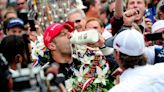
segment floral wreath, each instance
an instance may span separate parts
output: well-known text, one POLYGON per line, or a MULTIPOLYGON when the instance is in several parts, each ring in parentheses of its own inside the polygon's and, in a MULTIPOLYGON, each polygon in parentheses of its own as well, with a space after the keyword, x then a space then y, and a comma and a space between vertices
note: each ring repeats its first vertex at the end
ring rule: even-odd
POLYGON ((37 40, 34 44, 34 46, 32 48, 32 54, 31 52, 33 64, 31 65, 34 67, 38 65, 42 65, 41 66, 48 62, 50 59, 49 51, 45 46, 43 40, 39 40, 41 41, 37 40))
POLYGON ((104 56, 102 54, 98 49, 86 48, 85 52, 83 48, 82 53, 81 50, 76 50, 79 51, 75 53, 78 55, 74 55, 82 62, 82 64, 79 70, 74 70, 74 75, 76 76, 73 76, 65 82, 67 91, 70 92, 90 92, 94 91, 99 92, 106 92, 114 86, 114 84, 111 79, 110 81, 109 74, 111 73, 109 69, 109 65, 106 61, 104 56))

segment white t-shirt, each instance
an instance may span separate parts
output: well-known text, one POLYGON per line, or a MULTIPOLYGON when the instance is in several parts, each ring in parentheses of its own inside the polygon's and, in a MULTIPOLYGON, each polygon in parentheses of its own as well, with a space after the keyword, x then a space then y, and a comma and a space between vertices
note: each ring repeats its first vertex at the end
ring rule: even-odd
POLYGON ((114 87, 110 90, 108 91, 111 92, 164 92, 164 63, 160 63, 153 65, 138 66, 137 65, 134 69, 130 68, 124 71, 122 75, 120 77, 120 83, 114 87))
POLYGON ((103 36, 105 40, 111 37, 112 37, 112 35, 108 30, 104 30, 103 34, 102 32, 102 36, 103 36))
POLYGON ((144 53, 147 58, 147 63, 150 64, 154 64, 155 60, 155 48, 162 48, 162 46, 156 45, 152 46, 150 46, 145 48, 144 53))
POLYGON ((150 47, 146 47, 144 51, 144 53, 147 58, 147 63, 150 64, 154 64, 155 56, 155 46, 148 46, 150 47))

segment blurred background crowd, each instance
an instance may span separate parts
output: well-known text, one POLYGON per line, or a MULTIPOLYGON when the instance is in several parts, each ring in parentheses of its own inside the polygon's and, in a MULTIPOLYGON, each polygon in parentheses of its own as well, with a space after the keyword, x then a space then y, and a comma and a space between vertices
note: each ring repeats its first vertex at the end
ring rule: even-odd
POLYGON ((163 92, 164 80, 162 69, 164 68, 163 61, 164 63, 164 0, 0 0, 0 80, 0 90, 3 92, 109 92, 163 92))

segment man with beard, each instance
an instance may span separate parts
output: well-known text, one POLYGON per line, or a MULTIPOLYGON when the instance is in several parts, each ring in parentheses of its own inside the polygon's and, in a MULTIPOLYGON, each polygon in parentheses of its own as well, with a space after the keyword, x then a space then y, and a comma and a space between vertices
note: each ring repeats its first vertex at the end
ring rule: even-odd
POLYGON ((147 56, 149 60, 148 64, 149 63, 152 64, 164 62, 164 27, 163 23, 164 25, 164 20, 159 20, 153 24, 152 29, 152 33, 160 33, 161 35, 162 36, 157 36, 161 38, 152 42, 154 42, 154 45, 152 46, 147 47, 145 51, 145 53, 147 56))
POLYGON ((43 38, 45 46, 49 49, 51 56, 51 61, 54 61, 51 63, 54 63, 59 66, 59 68, 53 67, 53 66, 47 69, 46 73, 48 74, 51 73, 55 75, 53 76, 57 76, 56 77, 53 82, 54 83, 61 88, 62 92, 64 91, 63 86, 61 86, 64 81, 73 75, 73 71, 75 67, 76 69, 80 63, 76 60, 72 58, 72 49, 70 41, 70 33, 68 32, 72 32, 74 30, 74 26, 72 22, 66 21, 68 22, 62 23, 64 24, 55 23, 49 26, 44 33, 43 38), (63 75, 62 77, 60 76, 59 78, 58 74, 63 75))
POLYGON ((163 92, 164 90, 164 86, 163 88, 164 82, 164 75, 163 71, 164 67, 164 63, 160 63, 153 65, 146 64, 146 58, 144 54, 145 47, 144 38, 142 34, 136 30, 134 29, 128 30, 130 29, 120 32, 115 38, 113 44, 114 52, 114 56, 120 68, 123 72, 122 73, 119 77, 119 84, 116 85, 111 89, 107 92, 163 92))

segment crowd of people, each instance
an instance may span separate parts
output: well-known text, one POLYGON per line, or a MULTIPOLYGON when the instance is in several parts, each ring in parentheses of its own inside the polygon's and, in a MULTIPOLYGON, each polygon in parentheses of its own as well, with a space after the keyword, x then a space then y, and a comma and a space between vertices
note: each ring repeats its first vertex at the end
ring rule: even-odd
POLYGON ((63 11, 58 7, 62 0, 50 0, 54 3, 47 3, 47 1, 41 3, 49 6, 40 7, 39 0, 33 0, 0 0, 0 80, 0 90, 3 92, 164 92, 164 71, 163 73, 164 66, 164 0, 65 0, 69 2, 63 4, 63 11), (57 14, 53 16, 54 9, 59 9, 57 14), (39 10, 43 10, 46 9, 47 11, 40 12, 39 10), (38 8, 38 12, 36 11, 36 7, 38 8))

